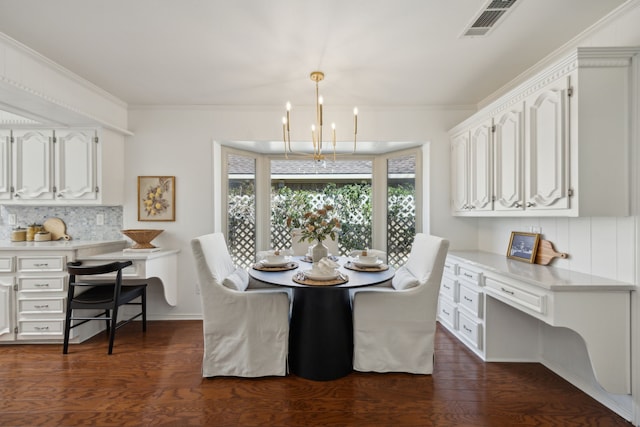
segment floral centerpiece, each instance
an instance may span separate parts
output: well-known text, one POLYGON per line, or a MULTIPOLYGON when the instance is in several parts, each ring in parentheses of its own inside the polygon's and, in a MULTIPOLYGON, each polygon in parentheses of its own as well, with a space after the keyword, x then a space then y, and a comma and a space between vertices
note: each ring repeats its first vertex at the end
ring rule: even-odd
MULTIPOLYGON (((301 231, 301 236, 300 241, 307 241, 311 243, 315 241, 322 242, 329 236, 334 241, 340 228, 340 221, 333 213, 334 207, 330 205, 324 205, 322 209, 318 209, 314 212, 306 212, 300 225, 301 231)), ((290 227, 292 219, 288 217, 287 223, 290 227)))
MULTIPOLYGON (((312 249, 312 258, 314 263, 318 263, 323 258, 328 256, 328 249, 322 242, 328 237, 335 241, 340 227, 340 221, 334 214, 334 207, 330 205, 325 205, 320 209, 318 209, 314 212, 310 211, 305 213, 300 224, 300 242, 307 241, 311 243, 318 242, 312 249)), ((287 225, 291 226, 292 218, 287 218, 287 225)))

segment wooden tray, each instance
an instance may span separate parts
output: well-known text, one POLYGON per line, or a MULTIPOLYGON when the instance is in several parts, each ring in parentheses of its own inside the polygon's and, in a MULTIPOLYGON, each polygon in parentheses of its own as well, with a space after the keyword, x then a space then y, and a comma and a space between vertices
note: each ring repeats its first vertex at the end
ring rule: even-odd
POLYGON ((288 263, 282 266, 270 267, 264 266, 264 265, 260 263, 256 263, 252 265, 252 268, 256 270, 263 271, 277 272, 282 271, 287 271, 295 269, 299 266, 297 262, 288 262, 288 263))
POLYGON ((376 266, 366 267, 360 267, 349 261, 344 266, 345 268, 356 271, 365 272, 379 272, 388 270, 389 268, 388 264, 380 264, 376 266))
POLYGON ((335 279, 324 281, 317 280, 313 280, 306 278, 300 273, 294 275, 293 280, 295 283, 312 286, 332 286, 347 283, 349 279, 348 276, 344 276, 346 280, 340 277, 338 277, 335 279))
POLYGON ((43 228, 51 234, 51 240, 58 240, 62 239, 66 240, 70 240, 71 238, 66 232, 66 225, 62 219, 58 218, 48 218, 43 224, 43 228))
POLYGON ((535 260, 535 264, 546 265, 550 264, 553 259, 557 257, 565 259, 568 258, 568 254, 564 253, 556 252, 551 241, 545 240, 540 240, 539 243, 536 254, 535 260))

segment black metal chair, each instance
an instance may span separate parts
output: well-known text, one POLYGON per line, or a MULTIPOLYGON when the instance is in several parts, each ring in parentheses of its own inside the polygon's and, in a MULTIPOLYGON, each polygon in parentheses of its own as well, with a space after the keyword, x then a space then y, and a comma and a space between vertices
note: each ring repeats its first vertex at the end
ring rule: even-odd
POLYGON ((79 262, 71 262, 67 264, 67 270, 69 274, 69 280, 64 339, 63 354, 67 354, 70 333, 71 329, 93 320, 106 320, 106 328, 109 335, 109 345, 108 354, 112 354, 114 340, 116 330, 142 315, 142 330, 146 332, 146 284, 122 285, 122 270, 126 267, 132 265, 132 260, 123 262, 113 262, 108 264, 82 267, 79 262), (141 311, 132 317, 118 322, 118 308, 122 305, 141 305, 141 311), (73 310, 93 310, 104 310, 104 312, 91 316, 74 315, 73 310), (97 277, 95 281, 88 280, 83 276, 96 276, 115 272, 115 280, 106 277, 97 277), (131 302, 139 297, 141 302, 131 302), (79 282, 78 276, 82 276, 79 282))

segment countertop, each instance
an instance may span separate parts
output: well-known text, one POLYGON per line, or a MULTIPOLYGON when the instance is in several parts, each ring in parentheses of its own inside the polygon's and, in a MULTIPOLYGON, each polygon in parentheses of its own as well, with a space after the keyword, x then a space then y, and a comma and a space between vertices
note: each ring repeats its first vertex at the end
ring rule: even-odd
POLYGON ((98 260, 149 260, 175 254, 181 251, 177 249, 165 249, 159 248, 159 250, 151 252, 143 250, 136 252, 136 250, 132 250, 100 253, 85 257, 79 257, 79 260, 87 259, 98 260))
POLYGON ((634 284, 610 279, 555 267, 536 264, 532 264, 510 259, 503 255, 477 251, 449 251, 449 256, 458 258, 466 263, 513 279, 522 281, 547 290, 554 291, 628 291, 637 289, 634 284))
POLYGON ((92 248, 97 248, 101 246, 121 244, 123 248, 128 242, 124 240, 92 241, 71 240, 65 241, 67 240, 36 242, 15 242, 4 240, 0 242, 0 250, 24 251, 51 250, 72 250, 92 248))

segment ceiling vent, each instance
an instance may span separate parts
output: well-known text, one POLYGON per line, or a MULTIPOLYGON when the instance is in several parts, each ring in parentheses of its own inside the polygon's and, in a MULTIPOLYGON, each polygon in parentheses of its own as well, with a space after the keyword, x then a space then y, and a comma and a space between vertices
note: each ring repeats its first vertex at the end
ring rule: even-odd
POLYGON ((517 0, 492 0, 484 7, 473 21, 473 23, 464 31, 463 36, 468 37, 483 36, 487 35, 506 14, 510 11, 517 0))

